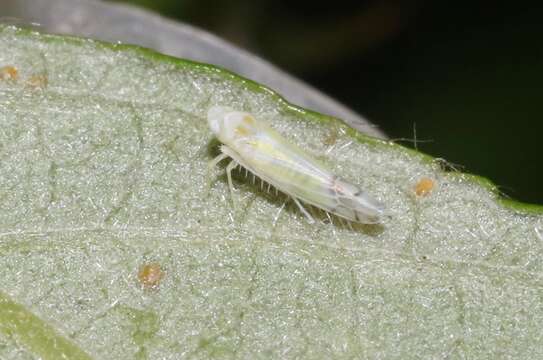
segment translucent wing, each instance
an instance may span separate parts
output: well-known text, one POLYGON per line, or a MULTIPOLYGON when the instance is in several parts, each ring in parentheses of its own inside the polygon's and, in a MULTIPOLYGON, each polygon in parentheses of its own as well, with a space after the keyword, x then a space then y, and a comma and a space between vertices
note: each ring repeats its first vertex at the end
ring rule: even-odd
POLYGON ((273 130, 269 131, 259 132, 257 136, 246 139, 245 151, 241 154, 228 154, 256 175, 286 194, 329 212, 352 221, 366 223, 376 223, 383 210, 383 206, 360 189, 336 176, 322 164, 283 138, 273 130))

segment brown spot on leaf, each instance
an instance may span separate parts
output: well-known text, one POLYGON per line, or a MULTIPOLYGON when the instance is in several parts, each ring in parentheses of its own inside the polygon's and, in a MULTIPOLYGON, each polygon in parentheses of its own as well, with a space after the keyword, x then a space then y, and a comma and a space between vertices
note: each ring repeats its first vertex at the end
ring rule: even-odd
POLYGON ((26 84, 30 87, 34 89, 40 90, 46 88, 48 84, 48 79, 46 75, 44 74, 36 74, 31 76, 27 79, 26 84))
POLYGON ((337 130, 333 129, 335 130, 331 130, 324 140, 323 143, 328 146, 331 146, 336 144, 338 138, 338 134, 337 130))

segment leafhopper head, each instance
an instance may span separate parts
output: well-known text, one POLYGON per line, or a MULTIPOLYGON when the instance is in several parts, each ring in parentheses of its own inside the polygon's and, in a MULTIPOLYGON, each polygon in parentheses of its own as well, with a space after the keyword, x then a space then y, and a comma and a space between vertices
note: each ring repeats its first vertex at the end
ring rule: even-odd
POLYGON ((258 128, 255 120, 253 116, 245 112, 236 111, 229 107, 217 106, 212 106, 208 112, 207 117, 209 126, 213 132, 221 142, 228 144, 237 139, 252 136, 258 132, 258 128))

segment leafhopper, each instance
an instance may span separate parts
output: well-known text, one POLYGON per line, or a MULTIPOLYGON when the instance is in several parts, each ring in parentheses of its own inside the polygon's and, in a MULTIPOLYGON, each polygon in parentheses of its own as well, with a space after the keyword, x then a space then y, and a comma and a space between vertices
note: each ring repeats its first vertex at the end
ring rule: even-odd
POLYGON ((302 206, 302 202, 313 206, 352 222, 368 224, 379 223, 384 213, 384 206, 365 191, 334 174, 330 170, 299 147, 290 142, 263 121, 257 119, 249 113, 235 110, 227 107, 215 106, 209 109, 207 116, 209 127, 222 144, 220 148, 221 154, 210 162, 210 169, 226 158, 232 158, 226 169, 228 184, 233 197, 233 189, 231 171, 240 165, 254 175, 292 198, 300 210, 312 224, 314 220, 310 213, 302 206))

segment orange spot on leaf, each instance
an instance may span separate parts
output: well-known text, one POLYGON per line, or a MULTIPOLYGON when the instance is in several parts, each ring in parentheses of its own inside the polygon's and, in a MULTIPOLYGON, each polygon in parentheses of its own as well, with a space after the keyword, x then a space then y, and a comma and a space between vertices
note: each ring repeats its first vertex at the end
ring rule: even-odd
POLYGON ((5 66, 0 68, 0 80, 16 80, 18 76, 18 69, 12 66, 5 66))
POLYGON ((429 178, 425 177, 424 177, 419 180, 415 186, 414 190, 416 195, 419 196, 425 196, 427 195, 432 191, 435 186, 435 181, 429 178))
POLYGON ((159 263, 149 263, 142 266, 139 271, 138 275, 138 279, 141 285, 146 289, 150 289, 157 288, 165 274, 161 267, 159 263))

